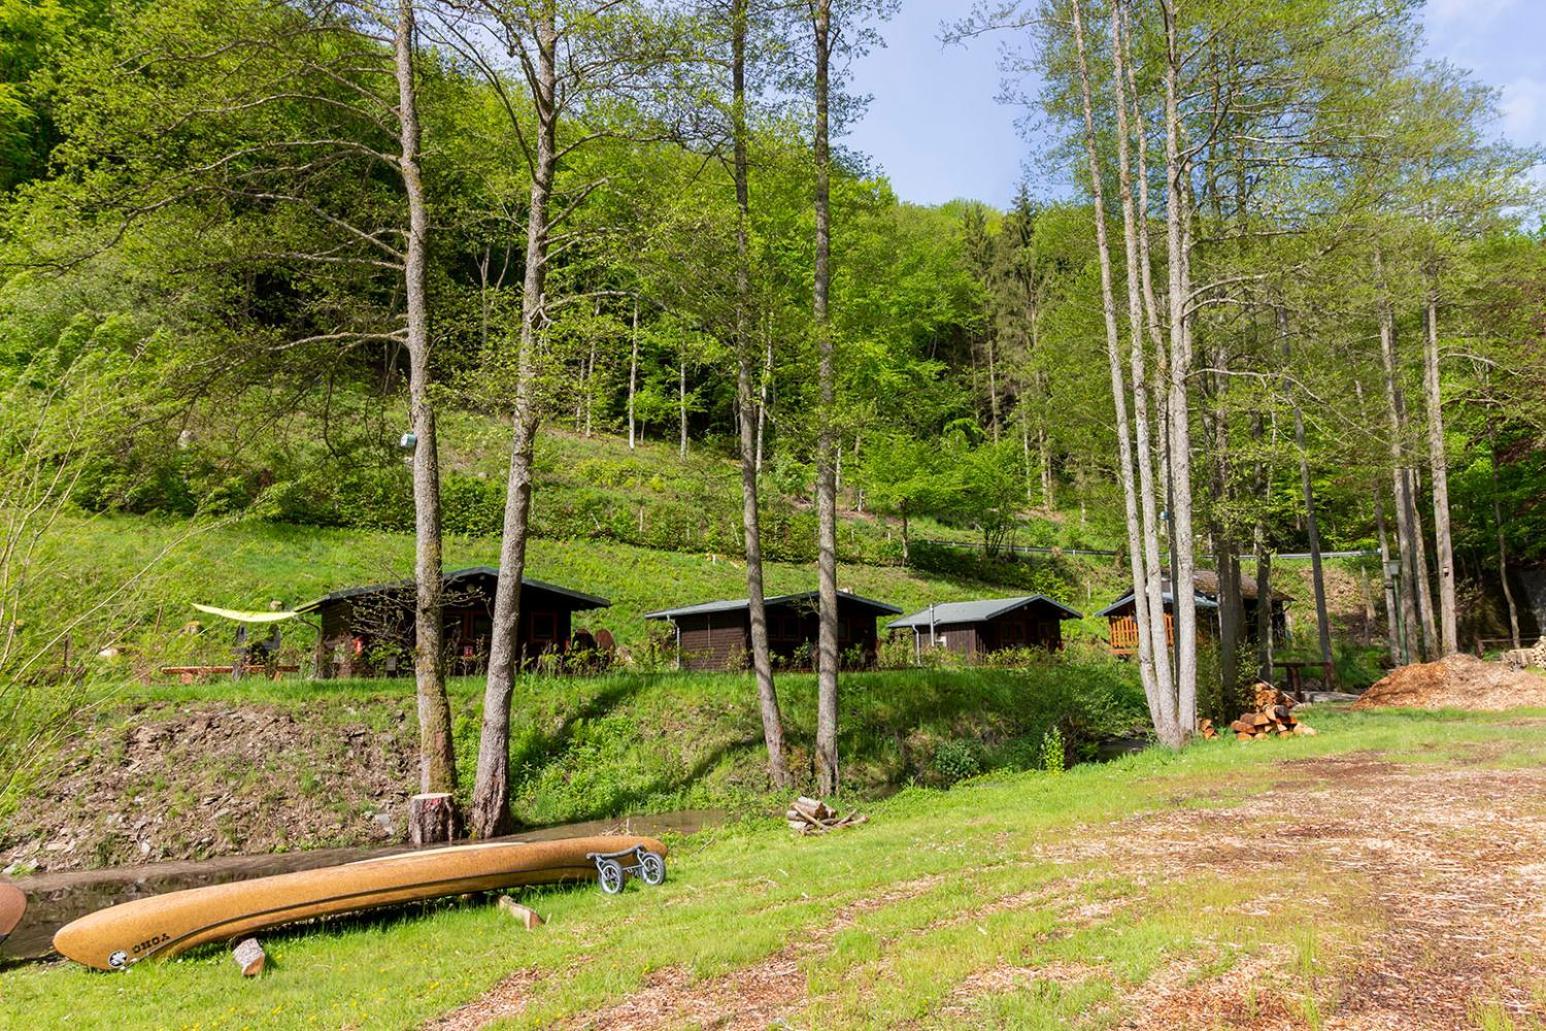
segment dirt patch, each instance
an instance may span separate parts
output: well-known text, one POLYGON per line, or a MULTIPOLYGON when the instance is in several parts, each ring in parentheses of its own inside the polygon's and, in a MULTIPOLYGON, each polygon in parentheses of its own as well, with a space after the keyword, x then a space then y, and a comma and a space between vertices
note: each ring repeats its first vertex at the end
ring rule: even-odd
POLYGON ((422 1026, 423 1031, 475 1031, 497 1021, 511 1018, 523 1011, 531 987, 542 978, 537 970, 522 970, 509 975, 479 999, 422 1026))
POLYGON ((1303 999, 1336 1000, 1322 1027, 1334 1028, 1450 1029, 1468 1025, 1475 1005, 1494 1002, 1516 1018, 1546 1018, 1532 987, 1546 982, 1546 863, 1546 771, 1402 766, 1349 757, 1282 764, 1287 776, 1271 794, 1231 809, 1170 811, 1120 822, 1113 837, 1100 836, 1046 850, 1048 859, 1086 859, 1121 841, 1120 868, 1141 881, 1200 872, 1237 880, 1270 878, 1273 890, 1243 911, 1270 920, 1283 902, 1306 902, 1302 880, 1314 876, 1344 890, 1369 930, 1348 961, 1312 983, 1275 965, 1276 979, 1251 978, 1244 995, 1234 972, 1199 982, 1164 971, 1141 990, 1145 1011, 1170 1015, 1153 1026, 1301 1027, 1303 999))
POLYGON ((0 827, 0 870, 15 864, 22 870, 51 871, 310 848, 378 844, 401 838, 407 799, 416 788, 415 727, 409 702, 375 703, 356 710, 329 701, 286 707, 249 703, 156 704, 93 726, 66 748, 50 777, 30 791, 27 804, 0 827))
POLYGON ((1487 662, 1465 654, 1456 654, 1431 663, 1409 665, 1397 669, 1373 685, 1352 707, 1358 709, 1393 707, 1432 709, 1453 708, 1492 711, 1546 706, 1546 677, 1528 671, 1513 669, 1500 663, 1487 662))

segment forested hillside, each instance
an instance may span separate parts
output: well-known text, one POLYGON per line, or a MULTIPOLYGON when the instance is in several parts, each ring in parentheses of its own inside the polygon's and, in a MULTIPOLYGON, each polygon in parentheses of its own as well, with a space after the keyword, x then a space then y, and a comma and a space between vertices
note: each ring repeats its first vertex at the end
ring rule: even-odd
MULTIPOLYGON (((1140 666, 1160 737, 1178 745, 1194 730, 1198 691, 1230 691, 1271 663, 1274 641, 1243 626, 1242 576, 1269 588, 1276 553, 1315 554, 1304 612, 1318 655, 1334 657, 1319 552, 1362 549, 1381 559, 1380 628, 1392 664, 1536 633, 1522 575, 1546 563, 1546 252, 1531 171, 1540 156, 1499 136, 1496 97, 1458 68, 1424 62, 1412 9, 1337 0, 1260 5, 1069 2, 986 4, 942 30, 946 40, 1001 38, 1009 82, 1037 73, 1046 87, 1025 101, 1037 165, 1063 186, 1022 190, 1006 211, 966 199, 933 208, 904 202, 866 158, 832 143, 865 107, 846 70, 884 35, 884 0, 455 3, 238 0, 0 1, 0 437, 0 685, 46 681, 67 641, 77 655, 138 638, 167 610, 143 602, 167 560, 212 521, 413 534, 382 574, 415 579, 426 786, 454 781, 439 639, 439 568, 466 554, 519 574, 588 554, 624 563, 628 548, 733 558, 733 588, 755 602, 806 573, 824 592, 818 774, 836 786, 836 587, 894 584, 899 603, 1050 588, 1077 606, 1137 582, 1140 666), (1202 617, 1181 591, 1175 656, 1160 643, 1166 580, 1219 571, 1219 613, 1202 617), (81 533, 151 524, 161 546, 100 565, 80 556, 81 533), (1076 570, 1064 556, 1013 564, 1013 545, 1117 552, 1076 570), (1216 618, 1219 655, 1199 665, 1192 626, 1216 618)), ((516 658, 494 635, 484 745, 494 753, 516 658)), ((777 704, 764 640, 753 656, 775 781, 777 704)), ((208 599, 257 604, 277 590, 221 590, 228 555, 206 550, 208 599)), ((479 827, 495 829, 500 770, 480 764, 479 827)), ((495 627, 516 625, 514 592, 498 599, 495 627)))

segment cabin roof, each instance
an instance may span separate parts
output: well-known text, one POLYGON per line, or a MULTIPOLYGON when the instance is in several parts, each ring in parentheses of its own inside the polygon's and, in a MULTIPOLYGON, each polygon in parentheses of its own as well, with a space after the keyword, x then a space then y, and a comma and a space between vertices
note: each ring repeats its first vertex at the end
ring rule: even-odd
MULTIPOLYGON (((390 583, 356 586, 338 590, 300 607, 296 611, 310 611, 331 603, 374 594, 412 590, 416 584, 412 579, 390 583)), ((576 603, 570 607, 576 610, 611 607, 608 599, 562 587, 528 577, 522 577, 522 586, 554 594, 576 603)), ((498 582, 499 570, 495 567, 484 565, 445 572, 443 585, 448 588, 473 580, 486 579, 498 582)))
POLYGON ((1059 610, 1059 620, 1083 618, 1081 613, 1044 595, 1037 595, 943 603, 926 608, 888 624, 888 629, 927 627, 932 624, 955 624, 985 622, 1039 602, 1059 610))
MULTIPOLYGON (((745 598, 714 601, 648 613, 643 618, 651 620, 674 620, 681 617, 743 611, 749 608, 749 600, 745 598)), ((838 595, 840 604, 845 602, 872 610, 876 615, 899 615, 902 610, 889 604, 840 590, 838 595)), ((817 590, 766 598, 764 603, 767 607, 786 605, 816 604, 819 597, 817 590)))
MULTIPOLYGON (((1196 604, 1202 608, 1218 608, 1219 581, 1217 572, 1212 570, 1197 570, 1193 576, 1196 604)), ((1260 595, 1260 589, 1254 577, 1241 573, 1241 600, 1257 600, 1260 595)), ((1102 617, 1109 616, 1133 603, 1133 591, 1129 591, 1095 615, 1102 617)), ((1175 601, 1170 578, 1166 577, 1162 580, 1163 600, 1166 605, 1172 605, 1175 601)), ((1293 597, 1274 588, 1271 593, 1273 602, 1293 602, 1293 597)))

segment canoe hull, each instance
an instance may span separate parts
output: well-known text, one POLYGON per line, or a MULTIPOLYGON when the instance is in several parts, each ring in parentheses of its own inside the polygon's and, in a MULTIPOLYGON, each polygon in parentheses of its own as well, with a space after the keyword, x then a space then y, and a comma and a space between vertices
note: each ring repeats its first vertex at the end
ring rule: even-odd
POLYGON ((150 956, 171 956, 194 947, 308 919, 454 895, 530 885, 595 879, 596 870, 587 853, 620 851, 639 847, 665 855, 665 846, 655 839, 633 836, 599 836, 540 842, 474 844, 400 854, 338 866, 191 889, 128 902, 92 913, 61 928, 53 939, 57 952, 75 961, 100 970, 120 970, 150 956))

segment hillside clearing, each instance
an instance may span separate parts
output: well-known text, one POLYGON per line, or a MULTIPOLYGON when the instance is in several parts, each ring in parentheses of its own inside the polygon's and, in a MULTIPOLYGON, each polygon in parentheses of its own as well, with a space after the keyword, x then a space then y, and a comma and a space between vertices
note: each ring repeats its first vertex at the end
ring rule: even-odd
POLYGON ((1325 732, 1315 739, 1197 745, 1179 756, 1157 751, 1065 774, 994 775, 947 791, 912 790, 869 808, 873 822, 857 831, 804 840, 761 820, 676 842, 668 885, 611 899, 581 889, 528 894, 550 923, 529 934, 484 903, 450 904, 270 938, 271 974, 242 984, 218 948, 111 978, 56 964, 0 974, 4 1012, 42 1026, 184 1027, 265 1024, 376 1027, 448 1026, 581 1027, 765 1026, 778 1020, 800 1027, 904 1026, 1362 1028, 1530 1027, 1546 1018, 1546 915, 1539 908, 1546 837, 1546 719, 1521 713, 1489 716, 1327 713, 1316 714, 1325 732))

